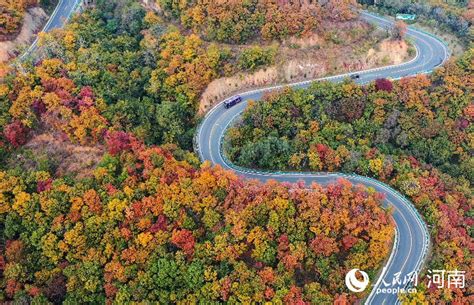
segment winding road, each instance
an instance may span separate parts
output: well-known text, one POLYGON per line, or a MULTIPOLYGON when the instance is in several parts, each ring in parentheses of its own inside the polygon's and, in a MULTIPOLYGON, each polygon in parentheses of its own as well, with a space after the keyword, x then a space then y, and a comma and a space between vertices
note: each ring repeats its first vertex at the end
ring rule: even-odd
MULTIPOLYGON (((313 182, 323 185, 334 182, 339 178, 344 178, 355 184, 362 184, 386 195, 383 203, 385 207, 393 206, 393 218, 396 224, 396 233, 394 246, 387 262, 377 280, 372 278, 372 290, 366 300, 366 304, 382 305, 399 304, 397 294, 387 293, 376 293, 377 288, 384 288, 383 281, 391 284, 394 274, 400 271, 402 275, 415 271, 420 271, 427 256, 430 240, 427 226, 412 204, 401 194, 387 185, 373 179, 365 177, 340 173, 289 173, 256 171, 238 167, 230 163, 222 153, 222 142, 226 130, 233 121, 240 116, 247 104, 247 100, 259 100, 265 92, 279 89, 283 86, 274 86, 251 91, 242 94, 243 102, 229 109, 225 109, 221 102, 209 111, 201 123, 195 138, 197 150, 202 161, 209 160, 214 164, 218 164, 227 169, 232 170, 247 178, 265 181, 269 179, 291 182, 304 181, 308 186, 313 182)), ((417 50, 417 54, 415 58, 404 64, 357 72, 360 76, 359 83, 366 83, 375 79, 390 77, 394 79, 422 73, 429 73, 436 67, 442 65, 449 56, 449 50, 441 41, 429 34, 409 28, 407 34, 413 41, 417 50)), ((48 32, 55 28, 60 28, 78 8, 82 0, 61 0, 42 31, 48 32)), ((368 21, 384 28, 392 28, 392 21, 362 11, 361 16, 368 21)), ((297 88, 306 88, 311 82, 324 80, 338 82, 350 75, 344 74, 288 85, 297 88)), ((20 58, 22 60, 32 54, 37 47, 37 38, 30 47, 20 58)), ((390 288, 404 287, 404 284, 396 284, 390 288)))
MULTIPOLYGON (((425 262, 430 244, 430 240, 428 228, 420 215, 409 201, 401 194, 387 185, 371 178, 340 173, 309 173, 287 172, 268 172, 252 170, 239 167, 233 164, 223 155, 222 144, 225 133, 230 124, 241 115, 249 100, 259 101, 264 93, 282 88, 284 86, 273 86, 240 94, 243 99, 241 103, 227 109, 222 105, 223 101, 211 109, 204 118, 199 127, 195 139, 195 145, 201 160, 208 160, 225 168, 233 171, 246 178, 264 181, 271 179, 279 181, 291 182, 304 181, 308 186, 313 182, 323 185, 334 182, 339 178, 344 178, 355 184, 362 184, 386 195, 383 206, 393 208, 393 216, 396 226, 395 242, 389 258, 377 279, 371 279, 372 291, 365 300, 365 304, 388 305, 401 303, 396 293, 377 292, 377 289, 385 288, 386 284, 390 284, 389 288, 403 288, 407 286, 402 283, 392 283, 396 273, 401 272, 401 279, 411 272, 419 272, 425 262)), ((408 37, 412 40, 417 50, 415 58, 403 64, 356 72, 360 77, 357 82, 363 84, 379 78, 388 78, 397 79, 402 77, 424 73, 428 73, 445 62, 450 54, 445 44, 435 37, 410 27, 407 32, 408 37)), ((361 17, 377 26, 385 28, 392 28, 393 22, 381 17, 362 11, 361 17)), ((351 74, 344 74, 320 79, 285 85, 297 88, 306 88, 314 81, 327 81, 340 82, 351 74)))
MULTIPOLYGON (((68 21, 70 17, 79 7, 83 0, 59 0, 58 4, 41 32, 49 32, 56 28, 60 28, 68 21)), ((30 56, 38 47, 38 37, 36 37, 32 44, 29 47, 19 58, 20 60, 24 60, 30 56)))

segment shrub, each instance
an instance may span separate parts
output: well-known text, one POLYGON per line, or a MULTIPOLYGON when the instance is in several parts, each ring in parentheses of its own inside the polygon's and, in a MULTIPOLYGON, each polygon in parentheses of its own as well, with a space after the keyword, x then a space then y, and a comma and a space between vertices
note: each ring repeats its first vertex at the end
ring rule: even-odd
POLYGON ((29 130, 26 126, 23 125, 20 121, 16 120, 11 123, 5 126, 4 131, 4 136, 11 145, 16 148, 21 146, 25 144, 27 141, 27 137, 29 130))
POLYGON ((267 48, 263 48, 259 46, 255 46, 244 50, 239 58, 239 65, 241 69, 248 70, 254 70, 260 67, 269 65, 274 63, 276 52, 276 48, 272 47, 267 48))
POLYGON ((383 78, 381 79, 377 79, 375 82, 375 84, 377 91, 381 91, 382 90, 388 92, 392 92, 393 88, 393 85, 391 81, 387 79, 383 78))

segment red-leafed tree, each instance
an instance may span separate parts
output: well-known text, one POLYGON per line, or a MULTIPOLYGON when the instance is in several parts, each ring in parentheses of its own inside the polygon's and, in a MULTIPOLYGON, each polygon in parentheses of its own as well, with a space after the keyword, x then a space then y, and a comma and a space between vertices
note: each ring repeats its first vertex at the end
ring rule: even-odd
POLYGON ((293 286, 290 289, 290 290, 286 296, 285 295, 284 302, 285 304, 298 305, 304 305, 309 304, 303 300, 301 290, 299 287, 293 286))
POLYGON ((329 256, 334 253, 338 253, 338 249, 337 244, 333 238, 327 237, 323 235, 319 235, 311 241, 310 246, 313 251, 317 254, 321 254, 325 256, 329 256))
POLYGON ((4 131, 4 136, 11 145, 16 148, 21 146, 25 144, 27 140, 28 133, 30 129, 23 125, 20 121, 16 120, 11 123, 5 126, 4 131))
POLYGON ((343 246, 345 250, 347 250, 351 248, 357 241, 357 238, 354 237, 350 235, 346 236, 342 239, 343 246))
POLYGON ((194 248, 195 240, 193 235, 191 231, 185 229, 183 230, 177 230, 173 231, 171 239, 171 242, 179 248, 183 250, 188 257, 192 257, 194 253, 194 248))
POLYGON ((109 154, 115 155, 123 151, 130 149, 131 145, 131 138, 132 138, 128 133, 121 131, 114 131, 110 132, 107 132, 105 139, 109 154))
POLYGON ((41 192, 50 190, 52 185, 53 180, 50 178, 46 180, 41 180, 37 182, 37 192, 39 193, 41 192))
POLYGON ((393 88, 393 85, 391 81, 387 79, 383 78, 379 78, 381 79, 376 79, 375 84, 377 90, 380 91, 382 90, 388 92, 392 92, 393 88))

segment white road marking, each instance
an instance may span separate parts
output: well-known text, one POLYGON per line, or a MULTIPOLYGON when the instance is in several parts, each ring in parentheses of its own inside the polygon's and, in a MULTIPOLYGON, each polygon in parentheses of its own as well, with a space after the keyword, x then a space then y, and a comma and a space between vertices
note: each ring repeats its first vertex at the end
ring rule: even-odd
MULTIPOLYGON (((208 152, 213 163, 216 164, 215 160, 216 156, 220 162, 218 162, 223 168, 230 169, 240 174, 255 178, 281 178, 287 177, 313 179, 327 177, 344 177, 359 181, 363 184, 369 185, 374 184, 385 192, 390 194, 399 200, 396 200, 408 209, 409 214, 415 221, 423 236, 422 254, 417 258, 415 269, 418 270, 423 262, 425 257, 429 242, 429 237, 426 225, 421 219, 421 217, 412 204, 400 194, 384 184, 368 178, 338 173, 299 173, 295 172, 289 173, 265 172, 245 169, 227 163, 226 159, 221 154, 221 140, 232 121, 241 114, 241 110, 229 120, 223 129, 216 131, 213 125, 210 129, 210 135, 218 134, 218 147, 212 147, 212 135, 208 141, 208 152)), ((425 50, 425 54, 419 54, 421 53, 417 45, 415 45, 416 55, 413 59, 408 62, 398 65, 394 65, 362 71, 347 73, 340 75, 330 76, 317 79, 282 85, 277 85, 264 88, 247 91, 240 94, 244 98, 249 96, 283 88, 287 86, 305 86, 315 81, 328 80, 339 80, 352 74, 358 73, 362 76, 370 76, 373 72, 388 72, 392 69, 397 68, 394 73, 405 76, 401 73, 408 71, 413 71, 413 75, 427 73, 431 71, 423 71, 426 66, 435 59, 435 53, 432 47, 433 44, 439 44, 443 52, 443 58, 440 64, 434 65, 434 67, 438 66, 444 63, 449 56, 449 52, 444 44, 435 38, 417 30, 409 29, 408 36, 416 36, 414 40, 422 44, 425 50), (417 63, 414 67, 409 65, 422 59, 421 63, 417 63)), ((199 146, 202 141, 201 136, 206 121, 210 119, 222 104, 218 103, 207 113, 198 129, 196 136, 197 151, 201 159, 205 159, 199 146)), ((400 214, 403 221, 407 226, 410 242, 408 254, 403 262, 402 269, 406 266, 413 250, 413 233, 405 214, 386 198, 388 203, 396 208, 400 214)), ((370 304, 376 289, 385 275, 383 272, 379 277, 370 294, 367 299, 366 304, 370 304)), ((394 245, 385 269, 388 270, 393 260, 398 254, 399 247, 394 245)), ((385 24, 392 24, 385 20, 375 16, 371 15, 371 18, 380 20, 385 24)), ((395 238, 398 242, 399 232, 397 227, 395 238)), ((375 73, 375 77, 384 75, 380 73, 375 73)), ((214 120, 220 123, 220 117, 214 120)), ((386 302, 386 295, 383 301, 386 302)))

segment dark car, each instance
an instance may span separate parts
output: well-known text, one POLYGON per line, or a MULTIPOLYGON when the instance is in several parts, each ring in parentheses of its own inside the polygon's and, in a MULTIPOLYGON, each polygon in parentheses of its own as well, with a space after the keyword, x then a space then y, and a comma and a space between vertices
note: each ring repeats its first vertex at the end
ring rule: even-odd
POLYGON ((224 107, 227 109, 241 102, 242 100, 243 99, 239 96, 235 96, 237 97, 234 97, 224 102, 224 107))
POLYGON ((353 74, 349 77, 352 79, 359 79, 360 77, 360 75, 358 74, 353 74))

